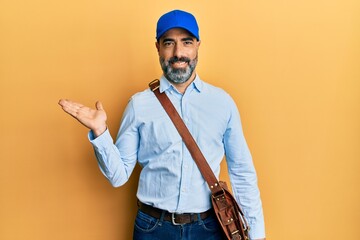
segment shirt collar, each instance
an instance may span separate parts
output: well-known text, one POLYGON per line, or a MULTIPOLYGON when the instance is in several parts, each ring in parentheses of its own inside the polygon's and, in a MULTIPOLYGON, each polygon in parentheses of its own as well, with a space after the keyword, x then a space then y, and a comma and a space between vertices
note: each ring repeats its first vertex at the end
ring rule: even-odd
MULTIPOLYGON (((161 93, 165 91, 166 91, 171 88, 171 89, 176 90, 176 88, 168 81, 164 75, 162 75, 160 79, 160 89, 159 89, 161 93)), ((201 92, 203 88, 204 84, 203 82, 197 74, 194 80, 189 86, 188 88, 191 87, 195 88, 198 92, 201 92)))

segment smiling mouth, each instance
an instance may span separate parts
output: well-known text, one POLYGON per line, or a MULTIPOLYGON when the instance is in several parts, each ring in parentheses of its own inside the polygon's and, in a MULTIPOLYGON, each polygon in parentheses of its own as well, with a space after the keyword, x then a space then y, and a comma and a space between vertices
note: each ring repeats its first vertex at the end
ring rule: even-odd
POLYGON ((173 67, 182 68, 186 66, 187 66, 188 62, 184 61, 175 61, 177 62, 173 62, 172 65, 173 67))

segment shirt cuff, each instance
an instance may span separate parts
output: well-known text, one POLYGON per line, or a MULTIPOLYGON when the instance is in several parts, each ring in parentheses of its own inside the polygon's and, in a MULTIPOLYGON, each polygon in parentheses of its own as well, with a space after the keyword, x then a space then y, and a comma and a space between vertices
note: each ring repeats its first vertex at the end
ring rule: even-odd
POLYGON ((248 224, 250 225, 250 229, 249 233, 250 237, 251 240, 256 239, 260 239, 265 238, 265 226, 264 221, 257 221, 256 223, 248 224))
POLYGON ((90 130, 88 134, 88 138, 90 142, 94 147, 98 149, 100 148, 104 148, 107 146, 109 146, 109 143, 113 144, 113 140, 108 129, 106 129, 104 133, 97 137, 94 135, 93 131, 90 130))

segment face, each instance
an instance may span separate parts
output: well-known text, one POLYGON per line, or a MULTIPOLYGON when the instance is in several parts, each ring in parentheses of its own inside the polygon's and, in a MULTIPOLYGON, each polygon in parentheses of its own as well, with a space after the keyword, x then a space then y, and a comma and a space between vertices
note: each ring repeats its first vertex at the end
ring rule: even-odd
POLYGON ((195 77, 195 69, 197 64, 198 56, 198 49, 200 45, 200 41, 199 41, 187 31, 183 29, 179 28, 175 28, 167 31, 159 40, 156 44, 159 56, 160 63, 165 77, 170 81, 176 84, 184 83, 189 80, 193 80, 195 77))

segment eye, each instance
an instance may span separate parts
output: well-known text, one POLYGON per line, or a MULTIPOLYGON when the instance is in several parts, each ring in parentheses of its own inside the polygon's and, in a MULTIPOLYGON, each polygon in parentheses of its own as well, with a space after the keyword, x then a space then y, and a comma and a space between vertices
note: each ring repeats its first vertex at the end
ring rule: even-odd
POLYGON ((175 43, 172 41, 164 41, 163 44, 165 47, 169 47, 173 45, 175 43))
POLYGON ((193 43, 193 41, 192 41, 188 40, 190 41, 186 41, 185 40, 184 45, 192 45, 193 43))

